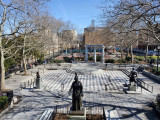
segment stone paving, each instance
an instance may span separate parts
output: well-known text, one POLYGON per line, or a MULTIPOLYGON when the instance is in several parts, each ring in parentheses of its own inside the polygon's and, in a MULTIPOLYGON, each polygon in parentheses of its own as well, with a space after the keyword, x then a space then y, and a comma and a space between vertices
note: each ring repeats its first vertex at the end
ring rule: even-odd
MULTIPOLYGON (((153 94, 143 89, 141 94, 125 94, 123 91, 123 85, 126 81, 127 84, 129 79, 124 73, 120 71, 116 71, 102 70, 98 69, 97 66, 84 65, 80 64, 74 64, 69 68, 73 71, 79 72, 78 76, 83 85, 83 90, 84 94, 83 99, 83 104, 87 109, 87 113, 94 114, 98 113, 102 114, 103 108, 104 107, 107 119, 112 118, 118 119, 139 120, 153 120, 151 119, 157 120, 160 118, 155 114, 150 106, 150 102, 154 101, 156 94, 160 92, 158 87, 159 83, 153 81, 147 78, 140 73, 138 75, 141 79, 150 83, 155 86, 153 94), (108 91, 105 90, 105 83, 108 87, 108 91), (86 71, 82 73, 85 68, 86 71)), ((58 107, 58 112, 66 113, 70 108, 72 100, 71 101, 71 96, 68 92, 72 83, 74 80, 74 74, 68 73, 67 74, 66 70, 60 69, 62 70, 51 70, 45 71, 44 75, 41 75, 43 90, 27 89, 21 89, 17 87, 13 90, 17 92, 16 94, 22 95, 22 101, 18 104, 14 105, 14 108, 1 118, 0 119, 5 120, 22 120, 23 117, 26 120, 34 120, 38 119, 46 108, 50 108, 54 109, 54 108, 58 107), (62 86, 64 83, 64 89, 62 86)), ((140 90, 140 88, 137 89, 140 90)))

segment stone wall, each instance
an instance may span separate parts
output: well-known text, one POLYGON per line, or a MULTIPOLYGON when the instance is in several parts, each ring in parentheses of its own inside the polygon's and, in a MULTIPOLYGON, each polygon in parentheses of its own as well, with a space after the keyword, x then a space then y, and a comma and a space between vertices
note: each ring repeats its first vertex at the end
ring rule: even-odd
POLYGON ((149 72, 145 70, 144 69, 142 73, 147 76, 151 78, 155 79, 155 80, 160 82, 160 77, 149 72))

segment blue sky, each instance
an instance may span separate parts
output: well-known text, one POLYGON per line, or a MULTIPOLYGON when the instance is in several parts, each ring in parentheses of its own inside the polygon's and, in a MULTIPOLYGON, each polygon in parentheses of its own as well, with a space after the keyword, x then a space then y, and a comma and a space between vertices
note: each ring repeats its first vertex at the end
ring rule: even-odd
POLYGON ((97 22, 94 24, 98 25, 97 17, 100 12, 97 8, 97 7, 100 3, 101 0, 51 0, 48 5, 49 5, 49 10, 50 14, 56 17, 57 18, 62 18, 63 21, 72 21, 70 22, 74 24, 79 28, 78 32, 83 32, 83 29, 91 25, 91 20, 95 19, 94 20, 97 22))

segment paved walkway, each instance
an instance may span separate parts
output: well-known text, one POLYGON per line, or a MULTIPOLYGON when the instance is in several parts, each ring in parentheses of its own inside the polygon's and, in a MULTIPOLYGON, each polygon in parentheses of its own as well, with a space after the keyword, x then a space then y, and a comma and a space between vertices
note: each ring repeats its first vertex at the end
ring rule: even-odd
POLYGON ((39 72, 41 76, 42 75, 44 74, 43 72, 43 68, 45 73, 46 71, 48 70, 44 69, 44 65, 39 65, 37 66, 33 66, 33 69, 30 69, 27 71, 27 75, 24 75, 24 72, 20 73, 21 72, 18 72, 9 78, 5 80, 6 89, 10 89, 14 91, 14 94, 19 94, 20 86, 21 83, 23 86, 24 82, 28 83, 27 82, 32 80, 33 81, 35 80, 36 76, 36 72, 40 71, 39 72))
MULTIPOLYGON (((104 108, 108 119, 110 117, 118 119, 135 120, 158 120, 158 116, 154 113, 151 107, 149 106, 150 102, 155 100, 156 94, 160 91, 158 87, 159 83, 153 81, 147 78, 141 74, 139 74, 139 77, 146 82, 150 83, 154 86, 154 90, 153 94, 143 89, 141 94, 127 94, 123 93, 122 87, 125 82, 129 83, 128 82, 129 78, 124 74, 120 71, 99 70, 96 66, 91 66, 84 63, 82 67, 81 64, 74 64, 71 66, 65 65, 72 68, 69 69, 74 70, 78 67, 84 69, 84 66, 87 66, 86 70, 93 70, 90 75, 88 71, 87 74, 79 75, 78 76, 83 85, 84 96, 83 97, 83 104, 87 109, 87 113, 95 114, 98 113, 102 114, 103 106, 104 108), (105 84, 109 85, 108 86, 108 90, 105 92, 105 84)), ((0 119, 5 120, 22 120, 23 117, 26 120, 34 120, 38 119, 46 108, 55 108, 58 104, 58 112, 63 112, 61 113, 67 112, 68 106, 70 107, 72 102, 71 98, 71 94, 68 93, 70 87, 74 79, 74 74, 67 73, 66 70, 60 69, 62 70, 46 70, 42 76, 43 70, 41 69, 45 66, 39 66, 30 71, 36 72, 40 68, 43 88, 42 90, 38 90, 20 89, 19 86, 20 83, 32 79, 36 75, 30 76, 26 76, 16 75, 6 81, 6 88, 13 88, 16 95, 22 95, 22 101, 18 104, 14 105, 14 109, 11 110, 5 115, 0 119), (60 85, 64 84, 64 88, 60 85)), ((57 68, 56 64, 54 67, 57 68)))

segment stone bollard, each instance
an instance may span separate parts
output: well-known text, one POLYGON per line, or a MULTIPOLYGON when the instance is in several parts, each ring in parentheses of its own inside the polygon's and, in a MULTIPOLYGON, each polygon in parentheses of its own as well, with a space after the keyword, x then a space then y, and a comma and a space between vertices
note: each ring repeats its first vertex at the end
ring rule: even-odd
POLYGON ((41 89, 41 82, 40 78, 36 78, 36 89, 41 89))
POLYGON ((31 80, 31 85, 32 83, 32 78, 31 80))
POLYGON ((26 83, 24 81, 24 90, 26 87, 26 83))
POLYGON ((61 92, 65 91, 64 90, 64 83, 62 81, 61 86, 61 92))
POLYGON ((28 87, 30 84, 29 79, 28 81, 28 87))
POLYGON ((31 88, 31 83, 30 85, 30 90, 31 88))
POLYGON ((22 84, 20 84, 21 91, 23 89, 22 84))
POLYGON ((33 88, 34 90, 34 86, 35 82, 33 82, 33 88))

